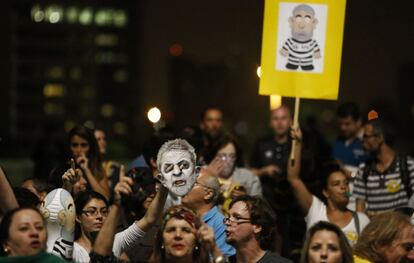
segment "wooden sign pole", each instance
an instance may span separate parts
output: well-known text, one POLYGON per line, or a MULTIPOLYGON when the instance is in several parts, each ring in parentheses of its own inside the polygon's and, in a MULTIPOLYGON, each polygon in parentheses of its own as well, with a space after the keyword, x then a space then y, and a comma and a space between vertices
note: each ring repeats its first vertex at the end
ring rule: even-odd
MULTIPOLYGON (((300 105, 300 98, 298 97, 296 97, 295 100, 294 116, 293 123, 293 128, 296 129, 298 128, 299 124, 298 125, 298 120, 300 105)), ((296 140, 292 140, 292 144, 291 149, 290 159, 292 163, 294 165, 295 155, 296 140)))

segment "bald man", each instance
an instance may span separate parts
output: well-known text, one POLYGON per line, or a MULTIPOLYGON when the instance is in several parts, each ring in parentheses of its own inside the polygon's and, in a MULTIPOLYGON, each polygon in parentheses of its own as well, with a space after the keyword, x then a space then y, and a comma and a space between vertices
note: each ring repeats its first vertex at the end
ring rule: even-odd
POLYGON ((191 191, 182 198, 182 204, 190 208, 208 225, 213 228, 216 239, 217 246, 225 256, 229 257, 235 254, 235 249, 225 242, 226 236, 225 230, 224 217, 219 210, 216 204, 220 191, 220 185, 218 179, 206 169, 202 169, 198 178, 191 191))

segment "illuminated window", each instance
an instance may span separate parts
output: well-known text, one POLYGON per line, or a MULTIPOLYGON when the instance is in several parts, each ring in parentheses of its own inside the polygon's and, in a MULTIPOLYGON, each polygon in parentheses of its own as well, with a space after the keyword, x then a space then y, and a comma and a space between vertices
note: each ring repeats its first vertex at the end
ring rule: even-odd
POLYGON ((32 20, 38 23, 43 21, 45 18, 45 14, 41 7, 38 5, 36 5, 32 7, 31 12, 31 16, 32 20))
POLYGON ((123 69, 119 69, 115 71, 113 75, 113 78, 115 82, 122 83, 127 82, 129 77, 128 71, 127 71, 123 69))
POLYGON ((101 107, 101 115, 104 117, 109 118, 113 116, 114 114, 114 108, 112 104, 103 104, 101 107))
POLYGON ((50 84, 46 84, 43 89, 43 93, 45 97, 64 97, 65 95, 65 87, 61 84, 56 84, 48 83, 50 84))
POLYGON ((97 34, 95 38, 95 44, 98 46, 116 46, 118 43, 118 36, 117 36, 113 34, 97 34))
POLYGON ((80 24, 85 25, 90 25, 92 23, 93 19, 93 12, 91 8, 85 8, 80 12, 79 16, 79 20, 80 24))
POLYGON ((67 22, 73 24, 77 22, 78 20, 79 12, 78 8, 71 6, 72 7, 68 7, 66 11, 66 18, 67 22))
POLYGON ((47 102, 49 103, 45 103, 43 108, 46 115, 60 115, 64 114, 64 106, 62 104, 47 102))
POLYGON ((97 11, 95 15, 95 24, 99 26, 108 26, 112 25, 113 15, 113 11, 110 9, 101 9, 97 11))
POLYGON ((128 18, 127 13, 123 10, 117 10, 113 12, 113 22, 114 26, 119 27, 124 27, 128 22, 128 18))
POLYGON ((47 68, 45 74, 47 78, 54 79, 59 79, 63 78, 65 73, 64 72, 64 68, 60 66, 55 66, 47 68))
POLYGON ((46 6, 46 10, 45 14, 46 20, 53 24, 55 23, 59 23, 63 18, 63 9, 61 6, 55 5, 51 5, 47 7, 46 6))

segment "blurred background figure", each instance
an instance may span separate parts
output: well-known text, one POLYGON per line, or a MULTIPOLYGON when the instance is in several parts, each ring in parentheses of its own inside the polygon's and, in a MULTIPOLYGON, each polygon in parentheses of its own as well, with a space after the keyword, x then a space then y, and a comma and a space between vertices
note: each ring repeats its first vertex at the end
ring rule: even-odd
POLYGON ((113 189, 118 181, 119 181, 119 177, 120 163, 117 162, 112 160, 108 160, 106 159, 107 149, 107 142, 106 135, 104 130, 99 128, 95 128, 94 133, 99 148, 99 152, 101 156, 102 165, 105 173, 108 178, 109 188, 110 186, 111 191, 113 191, 113 189))
POLYGON ((336 112, 336 118, 337 118, 339 134, 333 145, 332 153, 332 157, 338 161, 343 169, 346 171, 349 179, 350 191, 351 196, 349 201, 348 208, 355 211, 356 207, 356 201, 353 195, 354 179, 358 170, 359 165, 366 161, 369 157, 363 148, 362 138, 363 134, 361 115, 360 110, 357 104, 353 102, 345 103, 339 105, 336 112))
POLYGON ((231 200, 238 196, 247 194, 253 196, 262 196, 262 186, 258 177, 249 170, 245 168, 243 168, 244 164, 242 151, 240 146, 234 137, 228 134, 226 134, 219 139, 216 146, 214 148, 214 158, 206 168, 219 179, 221 195, 220 201, 223 213, 226 215, 231 200))
MULTIPOLYGON (((88 188, 100 193, 108 199, 110 198, 110 192, 108 180, 101 159, 101 155, 99 151, 99 147, 92 130, 84 126, 77 126, 71 130, 68 135, 68 147, 70 155, 69 156, 74 159, 76 167, 81 169, 84 177, 88 184, 88 188)), ((56 188, 62 187, 62 176, 71 166, 70 160, 66 160, 68 161, 56 167, 51 171, 48 182, 56 188)))
POLYGON ((216 107, 209 107, 204 110, 201 115, 201 118, 199 126, 201 132, 194 136, 202 137, 200 141, 202 142, 201 148, 197 150, 198 155, 199 163, 204 164, 210 162, 214 155, 213 150, 218 140, 223 133, 224 128, 223 127, 223 114, 222 110, 216 107))

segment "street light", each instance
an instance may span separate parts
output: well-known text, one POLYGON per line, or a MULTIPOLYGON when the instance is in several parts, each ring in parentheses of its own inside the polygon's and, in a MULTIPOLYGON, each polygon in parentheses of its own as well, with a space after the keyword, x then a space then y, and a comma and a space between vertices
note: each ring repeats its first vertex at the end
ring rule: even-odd
POLYGON ((148 111, 147 116, 150 122, 153 122, 151 123, 155 124, 160 121, 161 117, 161 112, 157 107, 153 107, 148 111))

